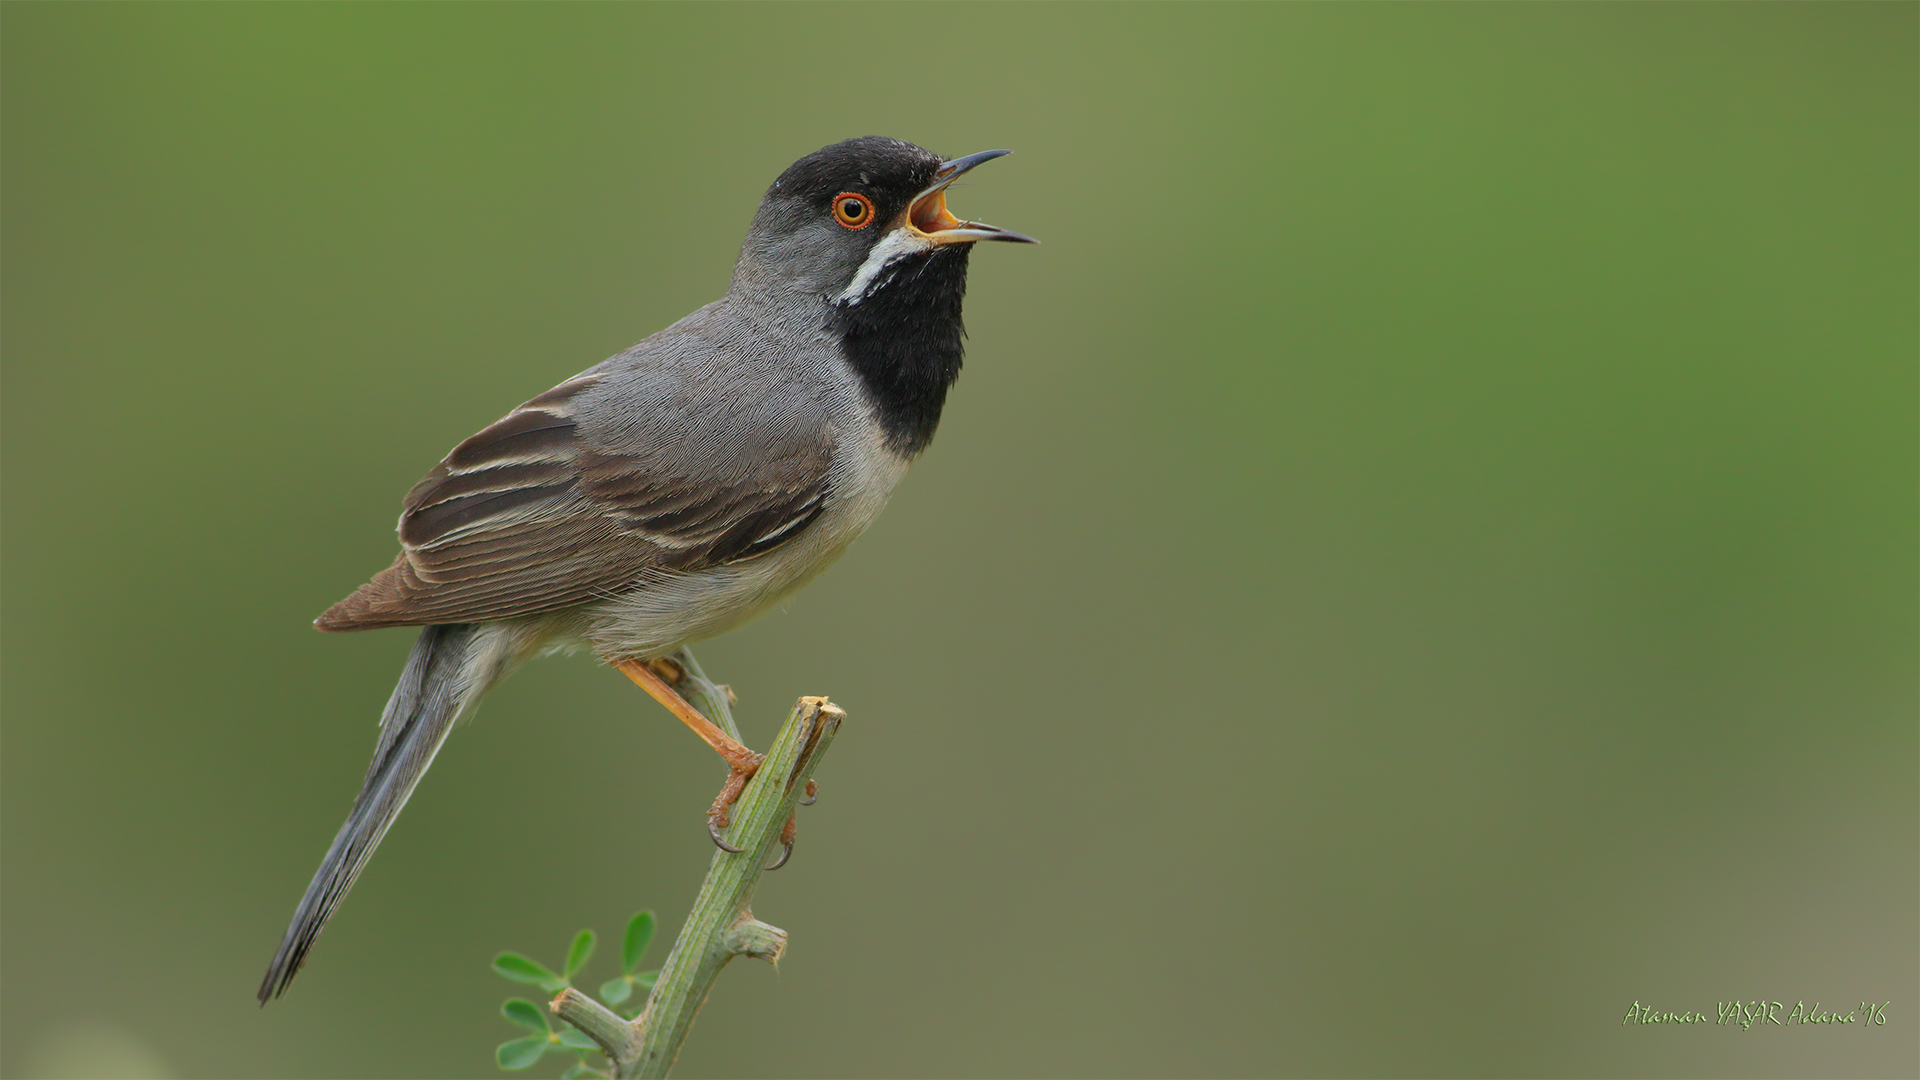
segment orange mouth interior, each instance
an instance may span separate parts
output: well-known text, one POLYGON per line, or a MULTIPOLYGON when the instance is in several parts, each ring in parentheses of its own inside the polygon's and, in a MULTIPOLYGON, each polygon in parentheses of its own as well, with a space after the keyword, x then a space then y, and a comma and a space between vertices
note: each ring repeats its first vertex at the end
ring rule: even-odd
POLYGON ((944 188, 916 202, 909 208, 909 223, 920 232, 931 235, 960 226, 964 223, 952 215, 946 205, 944 188))

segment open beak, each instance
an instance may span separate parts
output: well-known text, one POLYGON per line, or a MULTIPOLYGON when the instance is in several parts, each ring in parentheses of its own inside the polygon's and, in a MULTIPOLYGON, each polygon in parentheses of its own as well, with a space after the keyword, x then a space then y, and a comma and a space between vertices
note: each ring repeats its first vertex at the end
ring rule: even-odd
POLYGON ((955 179, 984 162, 1010 154, 1010 150, 1000 149, 979 152, 947 161, 935 173, 933 182, 910 203, 904 227, 933 244, 965 243, 979 241, 999 241, 1038 243, 1034 238, 979 222, 959 220, 946 207, 945 190, 955 179))

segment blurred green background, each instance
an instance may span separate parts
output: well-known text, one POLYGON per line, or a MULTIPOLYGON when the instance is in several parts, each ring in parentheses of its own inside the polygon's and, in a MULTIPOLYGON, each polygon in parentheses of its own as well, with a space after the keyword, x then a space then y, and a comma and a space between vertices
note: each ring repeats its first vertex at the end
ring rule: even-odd
POLYGON ((675 930, 710 857, 701 814, 723 774, 711 754, 624 680, 581 657, 531 664, 456 735, 287 999, 261 1011, 251 995, 291 910, 353 796, 410 632, 320 638, 307 622, 391 559, 399 498, 448 448, 513 405, 719 296, 759 194, 793 158, 851 134, 893 133, 949 154, 1014 147, 953 195, 958 212, 1041 236, 1041 248, 980 250, 973 261, 970 358, 936 443, 850 557, 780 612, 700 652, 739 692, 750 741, 764 742, 796 694, 829 693, 850 710, 791 866, 762 886, 755 911, 794 935, 782 969, 741 963, 725 974, 680 1064, 685 1076, 1912 1075, 1916 1051, 1916 522, 1916 9, 1913 4, 1098 7, 8 5, 4 9, 4 1073, 150 1069, 182 1076, 491 1076, 506 985, 486 969, 501 947, 556 959, 569 933, 651 907, 675 930), (1888 1004, 1883 1028, 1622 1027, 1631 1002, 1677 1011, 1751 998, 1888 1004), (598 815, 599 828, 559 834, 560 815, 598 815))

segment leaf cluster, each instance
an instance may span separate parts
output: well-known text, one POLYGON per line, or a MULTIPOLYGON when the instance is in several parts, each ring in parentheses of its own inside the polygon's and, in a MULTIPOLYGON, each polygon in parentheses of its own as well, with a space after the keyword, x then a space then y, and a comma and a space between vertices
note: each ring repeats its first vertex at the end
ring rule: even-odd
MULTIPOLYGON (((510 1022, 535 1033, 499 1044, 495 1055, 498 1066, 511 1071, 530 1068, 549 1052, 574 1056, 574 1062, 560 1075, 564 1078, 611 1076, 611 1067, 600 1069, 589 1063, 590 1059, 606 1062, 598 1046, 586 1034, 571 1027, 555 1031, 546 1010, 526 999, 512 998, 503 1003, 500 1013, 510 1022)), ((642 911, 630 918, 621 943, 621 974, 601 984, 600 997, 618 1014, 630 1020, 636 1018, 647 1000, 644 993, 635 999, 634 990, 650 991, 658 978, 659 970, 638 971, 654 935, 657 920, 651 911, 642 911)), ((537 986, 552 995, 574 985, 572 979, 584 969, 596 949, 597 938, 593 931, 585 928, 574 937, 559 973, 518 952, 502 951, 492 962, 493 971, 512 981, 537 986)))

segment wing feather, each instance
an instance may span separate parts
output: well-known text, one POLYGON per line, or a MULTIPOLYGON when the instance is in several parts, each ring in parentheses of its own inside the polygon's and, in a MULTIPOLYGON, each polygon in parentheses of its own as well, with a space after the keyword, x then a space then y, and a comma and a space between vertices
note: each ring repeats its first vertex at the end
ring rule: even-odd
POLYGON ((398 530, 403 549, 393 564, 317 620, 316 625, 328 631, 502 619, 554 610, 617 594, 662 570, 689 571, 762 555, 802 534, 826 506, 831 449, 825 427, 775 455, 729 455, 724 444, 701 454, 620 453, 587 445, 573 414, 573 398, 600 378, 592 373, 547 391, 461 443, 408 494, 398 530))

